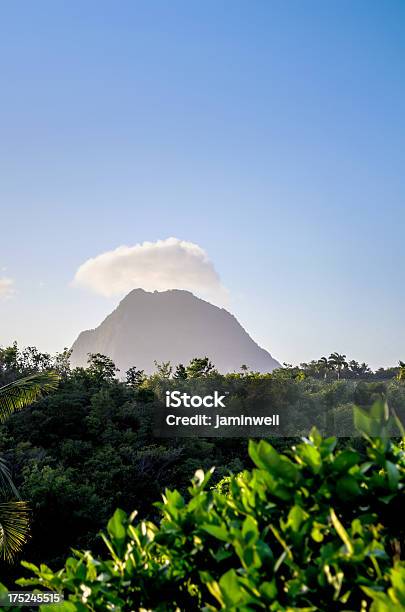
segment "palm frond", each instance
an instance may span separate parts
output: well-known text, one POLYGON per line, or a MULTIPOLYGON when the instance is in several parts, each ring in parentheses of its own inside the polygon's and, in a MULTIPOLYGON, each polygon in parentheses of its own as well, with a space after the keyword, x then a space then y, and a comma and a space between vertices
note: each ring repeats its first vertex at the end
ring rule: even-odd
POLYGON ((55 389, 58 383, 59 375, 55 372, 42 372, 27 376, 6 385, 0 388, 0 423, 7 419, 10 415, 33 402, 39 398, 45 393, 55 389))
POLYGON ((0 454, 0 495, 2 498, 10 496, 10 492, 14 497, 20 498, 19 494, 12 480, 11 474, 7 464, 4 458, 0 454))
POLYGON ((0 502, 0 556, 8 562, 12 562, 21 550, 28 539, 29 535, 30 514, 27 502, 23 501, 13 501, 0 502))

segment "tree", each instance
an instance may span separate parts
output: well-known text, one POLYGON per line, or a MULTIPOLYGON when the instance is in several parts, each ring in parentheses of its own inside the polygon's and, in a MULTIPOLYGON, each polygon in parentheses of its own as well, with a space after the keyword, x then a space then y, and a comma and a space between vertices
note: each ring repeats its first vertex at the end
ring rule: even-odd
MULTIPOLYGON (((29 528, 29 509, 27 503, 19 499, 19 494, 12 481, 10 472, 5 462, 0 455, 0 554, 3 559, 10 561, 17 555, 28 538, 29 528)), ((35 401, 45 392, 52 390, 57 386, 58 374, 51 372, 44 372, 31 375, 8 384, 0 388, 0 423, 4 422, 10 415, 35 401)))
POLYGON ((116 374, 119 370, 114 363, 110 358, 100 353, 89 353, 88 362, 88 373, 94 377, 98 381, 111 381, 116 378, 116 374))
POLYGON ((70 359, 72 352, 72 350, 65 347, 61 353, 56 353, 55 357, 53 358, 53 362, 52 366, 59 375, 63 378, 67 378, 71 371, 70 359))
POLYGON ((144 370, 139 370, 135 367, 137 366, 133 366, 127 370, 126 373, 126 383, 130 386, 134 388, 136 388, 140 386, 145 379, 145 375, 144 370))
POLYGON ((187 372, 185 366, 181 363, 177 365, 173 378, 179 380, 186 380, 187 378, 187 372))
POLYGON ((361 363, 361 364, 354 360, 351 360, 348 364, 349 369, 355 376, 360 377, 371 372, 370 368, 369 367, 365 362, 361 363))
POLYGON ((21 351, 19 355, 19 360, 20 370, 27 374, 29 374, 41 371, 48 371, 51 367, 51 358, 50 354, 41 352, 34 346, 28 346, 21 351))
POLYGON ((314 378, 318 377, 321 373, 318 362, 319 361, 313 360, 311 362, 307 363, 305 362, 300 364, 300 369, 304 372, 305 376, 314 378))
POLYGON ((5 347, 0 349, 0 368, 2 373, 7 373, 8 375, 16 373, 19 369, 19 351, 18 347, 17 342, 14 342, 12 346, 5 347))
POLYGON ((203 358, 196 358, 192 359, 186 369, 188 378, 198 378, 205 377, 215 372, 215 367, 212 363, 207 356, 203 358))
POLYGON ((282 380, 292 380, 301 381, 305 379, 305 374, 304 370, 297 366, 293 366, 293 365, 283 361, 283 367, 277 368, 271 373, 271 377, 275 379, 282 380))
POLYGON ((172 373, 173 367, 172 369, 171 362, 169 361, 160 363, 155 360, 154 362, 156 369, 158 377, 166 379, 169 379, 172 373))
POLYGON ((328 363, 330 364, 331 368, 337 372, 337 379, 340 380, 341 371, 349 366, 348 365, 346 359, 346 355, 340 354, 336 352, 334 352, 329 356, 328 363))
POLYGON ((360 371, 360 376, 364 376, 364 375, 372 373, 371 368, 364 362, 363 361, 360 365, 361 370, 360 371))
POLYGON ((323 356, 317 362, 317 368, 319 372, 323 377, 325 380, 328 372, 331 368, 329 362, 327 358, 323 356))
POLYGON ((397 376, 397 380, 400 381, 405 381, 405 362, 401 361, 399 361, 399 370, 397 376))

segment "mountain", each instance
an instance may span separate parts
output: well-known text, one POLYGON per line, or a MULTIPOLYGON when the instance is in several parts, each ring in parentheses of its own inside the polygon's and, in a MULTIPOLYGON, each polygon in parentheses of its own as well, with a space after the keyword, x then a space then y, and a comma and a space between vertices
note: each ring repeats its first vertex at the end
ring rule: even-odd
POLYGON ((135 289, 128 294, 111 314, 95 329, 83 331, 73 344, 71 361, 74 366, 86 366, 88 353, 101 353, 110 357, 123 374, 131 365, 150 373, 155 370, 154 360, 159 362, 170 361, 174 365, 180 363, 187 364, 192 358, 208 356, 220 372, 224 373, 239 370, 243 363, 255 371, 269 372, 280 365, 267 351, 257 345, 231 313, 199 298, 185 290, 171 290, 160 292, 147 292, 142 289, 135 289))

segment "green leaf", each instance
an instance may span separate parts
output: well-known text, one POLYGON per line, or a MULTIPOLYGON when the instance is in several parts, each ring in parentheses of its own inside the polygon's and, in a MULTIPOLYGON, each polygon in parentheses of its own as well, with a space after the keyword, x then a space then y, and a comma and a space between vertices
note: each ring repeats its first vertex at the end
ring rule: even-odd
POLYGON ((319 473, 321 469, 322 465, 322 460, 321 455, 317 448, 314 447, 309 444, 301 444, 298 448, 298 455, 303 461, 306 465, 310 467, 315 474, 319 473))
POLYGON ((385 464, 390 489, 392 490, 396 490, 398 488, 398 484, 400 479, 400 474, 396 465, 391 462, 392 461, 387 460, 385 464))
POLYGON ((374 402, 370 410, 370 416, 374 419, 381 422, 388 421, 389 417, 389 412, 387 403, 381 400, 374 402))
POLYGON ((230 606, 234 606, 239 603, 242 597, 241 589, 238 580, 237 575, 234 569, 231 569, 222 576, 219 581, 219 584, 225 603, 230 606))
POLYGON ((315 521, 312 528, 311 532, 311 536, 313 540, 319 543, 323 541, 324 539, 323 531, 325 528, 325 526, 315 521))
POLYGON ((350 450, 344 450, 338 454, 333 463, 333 467, 337 472, 341 472, 348 471, 352 467, 357 464, 360 460, 360 456, 358 452, 350 450))
POLYGON ((24 377, 0 388, 0 423, 6 419, 13 413, 32 403, 36 400, 40 398, 43 394, 55 389, 58 385, 59 377, 56 372, 41 372, 24 377))
POLYGON ((10 500, 12 501, 0 502, 0 555, 8 562, 12 562, 16 556, 20 553, 29 536, 30 516, 29 508, 27 502, 16 500, 10 500))
POLYGON ((283 455, 280 455, 267 441, 262 440, 257 444, 249 440, 249 454, 256 466, 261 469, 269 471, 270 473, 279 477, 291 485, 293 485, 298 475, 298 469, 288 458, 283 455))
POLYGON ((252 516, 248 516, 245 520, 242 527, 242 534, 246 544, 247 543, 250 544, 258 539, 259 533, 256 520, 252 516))
POLYGON ((376 401, 373 405, 369 412, 367 412, 358 407, 354 406, 354 423, 356 428, 368 438, 375 437, 386 437, 387 433, 387 425, 389 421, 389 414, 387 404, 382 401, 376 401))
POLYGON ((339 536, 345 545, 347 549, 349 556, 353 555, 354 551, 353 545, 347 532, 338 518, 333 508, 330 508, 330 516, 334 527, 339 536))
POLYGON ((172 490, 166 489, 164 497, 165 504, 172 508, 179 510, 185 506, 185 502, 183 496, 176 489, 172 490))
POLYGON ((276 581, 274 580, 270 582, 263 582, 260 587, 260 592, 267 600, 272 601, 276 599, 278 595, 278 591, 276 581))
POLYGON ((108 521, 107 529, 113 543, 120 549, 126 537, 126 530, 127 514, 121 509, 117 509, 114 513, 113 517, 108 521))
POLYGON ((322 441, 322 437, 317 428, 315 426, 311 428, 309 437, 310 439, 314 444, 317 448, 321 443, 322 441))
POLYGON ((337 441, 336 437, 328 437, 330 438, 323 439, 319 448, 321 452, 322 457, 325 457, 333 452, 336 447, 337 443, 337 441))
POLYGON ((229 535, 225 526, 219 526, 211 524, 204 524, 199 528, 216 538, 220 540, 225 542, 229 541, 230 536, 229 535))
POLYGON ((343 477, 339 478, 336 484, 336 490, 338 494, 343 500, 348 501, 361 495, 361 490, 359 485, 357 481, 353 476, 349 475, 344 475, 343 477))
POLYGON ((363 410, 356 406, 355 406, 353 410, 353 415, 355 428, 361 433, 368 438, 378 436, 381 432, 381 428, 379 423, 373 419, 363 410))
POLYGON ((298 505, 294 505, 289 512, 287 522, 287 526, 291 528, 293 532, 298 532, 300 528, 302 523, 307 519, 309 515, 298 505))
POLYGON ((391 569, 390 573, 390 577, 394 593, 396 598, 399 602, 405 609, 405 565, 403 564, 397 563, 394 568, 391 569))

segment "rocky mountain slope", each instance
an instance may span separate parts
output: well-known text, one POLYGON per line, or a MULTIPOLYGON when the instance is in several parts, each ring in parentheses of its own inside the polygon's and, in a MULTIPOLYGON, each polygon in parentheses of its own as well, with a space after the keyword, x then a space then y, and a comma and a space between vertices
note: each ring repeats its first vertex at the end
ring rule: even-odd
POLYGON ((245 364, 255 371, 269 372, 280 365, 267 351, 257 345, 231 313, 196 297, 192 293, 182 290, 173 290, 161 292, 147 292, 141 289, 135 289, 126 296, 117 307, 96 329, 83 331, 74 343, 71 361, 73 365, 86 365, 88 353, 102 353, 112 358, 123 374, 129 367, 134 366, 149 373, 155 371, 154 361, 170 361, 174 365, 180 363, 187 364, 192 358, 208 356, 220 372, 224 373, 239 370, 241 365, 245 364))

